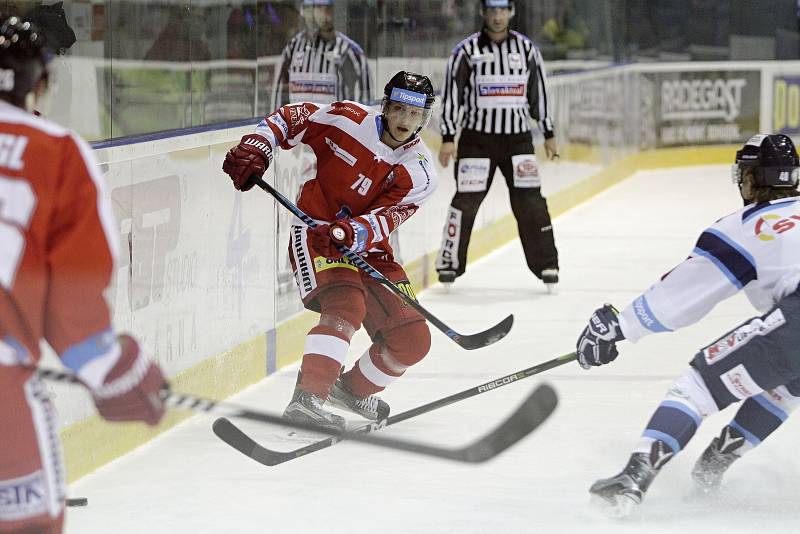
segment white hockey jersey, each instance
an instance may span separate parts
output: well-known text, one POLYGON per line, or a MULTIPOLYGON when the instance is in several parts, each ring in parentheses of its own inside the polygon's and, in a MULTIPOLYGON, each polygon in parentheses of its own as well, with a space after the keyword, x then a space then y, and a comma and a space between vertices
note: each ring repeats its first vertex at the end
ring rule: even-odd
POLYGON ((795 197, 758 204, 751 204, 719 220, 701 234, 690 256, 632 302, 619 316, 622 332, 628 340, 635 341, 652 333, 670 331, 695 323, 711 311, 716 304, 743 289, 753 306, 764 314, 780 300, 796 290, 800 281, 800 198, 795 197))

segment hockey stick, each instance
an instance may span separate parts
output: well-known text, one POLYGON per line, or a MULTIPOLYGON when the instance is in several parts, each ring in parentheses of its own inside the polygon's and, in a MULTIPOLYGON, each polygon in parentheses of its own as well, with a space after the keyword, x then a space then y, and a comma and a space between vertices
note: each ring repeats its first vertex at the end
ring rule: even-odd
MULTIPOLYGON (((352 432, 366 434, 449 405, 464 399, 484 393, 575 360, 577 354, 573 352, 548 361, 474 387, 376 422, 356 428, 352 432)), ((241 452, 266 466, 274 466, 335 445, 342 440, 338 437, 329 437, 288 452, 274 451, 258 444, 227 419, 219 418, 214 422, 213 431, 218 437, 241 452)))
MULTIPOLYGON (((381 447, 462 462, 475 463, 483 462, 495 456, 523 438, 549 417, 557 405, 557 396, 553 388, 545 384, 537 388, 516 411, 498 427, 473 443, 463 447, 454 449, 389 437, 374 436, 363 433, 331 430, 315 425, 296 422, 285 419, 280 415, 251 410, 232 404, 175 392, 164 389, 161 393, 162 400, 170 407, 198 412, 214 413, 230 417, 235 417, 332 436, 339 440, 350 440, 381 447)), ((41 378, 60 382, 81 383, 72 373, 46 369, 36 369, 35 373, 41 378)), ((246 454, 245 444, 238 442, 234 446, 246 454)))
MULTIPOLYGON (((343 248, 338 248, 353 264, 394 293, 402 300, 421 314, 432 324, 459 345, 467 350, 471 350, 487 346, 498 341, 507 335, 513 325, 513 315, 510 315, 494 326, 485 331, 469 335, 462 335, 452 329, 432 314, 413 298, 409 296, 357 254, 343 248)), ((259 187, 273 196, 279 203, 290 211, 304 223, 311 228, 317 227, 317 223, 283 195, 268 184, 261 178, 255 178, 255 182, 259 187)))
MULTIPOLYGON (((547 384, 542 384, 534 390, 518 408, 496 428, 470 444, 459 448, 454 449, 390 438, 377 443, 361 439, 367 437, 376 437, 361 429, 338 433, 327 431, 325 433, 334 435, 330 439, 336 443, 358 437, 357 441, 370 444, 380 445, 413 453, 466 463, 479 463, 484 462, 496 456, 540 426, 553 412, 558 402, 555 390, 547 384)), ((264 448, 225 418, 221 417, 216 420, 212 427, 215 434, 243 454, 264 465, 275 465, 270 463, 274 451, 264 448)))

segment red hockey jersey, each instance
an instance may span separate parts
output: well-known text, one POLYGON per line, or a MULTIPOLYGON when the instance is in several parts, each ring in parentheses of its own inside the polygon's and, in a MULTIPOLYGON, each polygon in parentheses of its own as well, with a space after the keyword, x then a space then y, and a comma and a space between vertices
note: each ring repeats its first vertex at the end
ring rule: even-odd
POLYGON ((320 107, 309 102, 284 106, 265 118, 258 126, 255 132, 267 138, 274 148, 290 149, 301 143, 309 145, 317 157, 317 175, 303 185, 297 205, 311 217, 320 222, 330 222, 344 218, 352 218, 368 228, 366 251, 373 254, 392 253, 388 240, 389 234, 410 217, 436 190, 437 178, 431 164, 432 158, 428 149, 418 136, 395 150, 380 141, 383 127, 380 115, 375 110, 351 101, 343 101, 320 107))
POLYGON ((39 360, 39 341, 45 339, 69 367, 78 373, 88 362, 104 356, 103 370, 89 382, 101 379, 116 359, 119 348, 110 325, 110 312, 102 293, 110 282, 117 251, 117 232, 109 199, 89 145, 66 129, 0 101, 0 379, 3 366, 19 363, 34 364, 39 360))

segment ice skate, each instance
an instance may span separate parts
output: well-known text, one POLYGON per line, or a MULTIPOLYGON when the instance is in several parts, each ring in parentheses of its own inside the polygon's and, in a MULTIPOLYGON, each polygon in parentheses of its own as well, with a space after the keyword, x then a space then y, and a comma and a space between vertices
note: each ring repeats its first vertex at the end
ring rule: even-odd
POLYGON ((559 281, 559 272, 557 268, 551 268, 549 269, 544 269, 541 274, 542 281, 544 282, 546 287, 549 294, 557 294, 557 285, 559 281))
POLYGON ((744 436, 737 430, 727 425, 719 437, 715 437, 696 462, 691 474, 697 488, 702 495, 711 496, 718 493, 724 474, 733 462, 740 457, 739 450, 745 442, 744 436))
POLYGON ((332 387, 328 400, 333 406, 348 410, 372 421, 382 420, 388 417, 390 411, 390 407, 385 401, 374 395, 369 395, 364 398, 359 398, 352 393, 346 386, 340 376, 332 387))
POLYGON ((283 417, 294 422, 316 425, 330 430, 341 431, 345 430, 346 426, 346 422, 344 418, 329 412, 323 408, 324 402, 316 395, 296 387, 292 398, 289 404, 284 411, 283 417))
POLYGON ((633 453, 622 472, 610 478, 598 480, 591 486, 590 491, 592 502, 610 516, 620 518, 628 516, 632 512, 634 507, 642 502, 649 487, 661 468, 673 455, 670 449, 661 441, 655 441, 650 453, 633 453))

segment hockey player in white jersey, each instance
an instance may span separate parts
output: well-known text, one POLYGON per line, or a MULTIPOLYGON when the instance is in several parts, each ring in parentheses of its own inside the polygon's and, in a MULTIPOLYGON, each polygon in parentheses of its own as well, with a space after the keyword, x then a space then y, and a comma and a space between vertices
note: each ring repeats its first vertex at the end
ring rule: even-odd
POLYGON ((626 515, 643 497, 661 468, 687 445, 704 418, 736 402, 745 401, 733 420, 705 451, 693 469, 693 477, 702 489, 712 489, 720 483, 722 473, 735 459, 767 437, 788 415, 800 398, 800 206, 798 184, 800 161, 791 139, 784 135, 755 135, 737 153, 733 170, 745 207, 717 221, 701 234, 690 256, 643 293, 619 314, 610 304, 596 310, 577 341, 578 362, 585 369, 611 362, 617 357, 616 343, 625 339, 635 342, 652 333, 672 331, 697 322, 721 301, 743 290, 755 308, 764 314, 744 322, 699 351, 691 360, 689 369, 675 381, 652 416, 622 473, 596 482, 589 488, 594 501, 608 506, 616 515, 626 515))

